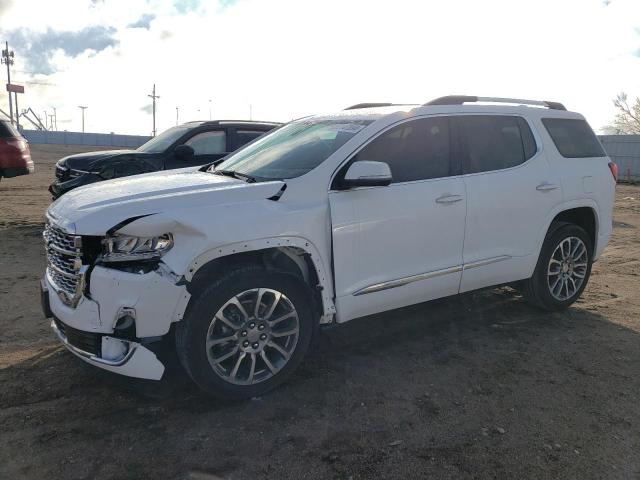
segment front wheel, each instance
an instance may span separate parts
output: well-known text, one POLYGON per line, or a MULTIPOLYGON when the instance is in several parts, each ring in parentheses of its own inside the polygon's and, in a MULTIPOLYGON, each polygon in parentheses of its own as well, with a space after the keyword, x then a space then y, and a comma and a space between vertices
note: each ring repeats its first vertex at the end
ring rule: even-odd
POLYGON ((526 298, 533 303, 548 310, 560 310, 568 307, 579 298, 586 286, 591 272, 593 247, 590 237, 583 228, 573 224, 553 225, 551 232, 546 238, 533 276, 524 282, 524 293, 526 298))
POLYGON ((181 362, 195 383, 210 394, 223 399, 240 399, 261 395, 282 383, 298 366, 308 349, 312 335, 314 322, 311 305, 311 297, 305 284, 292 275, 270 272, 258 267, 248 266, 231 271, 204 289, 193 299, 183 320, 178 324, 176 332, 176 346, 181 362))

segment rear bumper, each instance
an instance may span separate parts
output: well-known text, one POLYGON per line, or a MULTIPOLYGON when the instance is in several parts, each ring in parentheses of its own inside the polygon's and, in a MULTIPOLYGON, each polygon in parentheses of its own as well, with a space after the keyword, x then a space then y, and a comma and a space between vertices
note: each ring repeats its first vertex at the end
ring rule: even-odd
POLYGON ((26 175, 34 172, 35 170, 33 163, 23 167, 14 167, 4 168, 0 169, 0 177, 12 178, 17 176, 26 175))

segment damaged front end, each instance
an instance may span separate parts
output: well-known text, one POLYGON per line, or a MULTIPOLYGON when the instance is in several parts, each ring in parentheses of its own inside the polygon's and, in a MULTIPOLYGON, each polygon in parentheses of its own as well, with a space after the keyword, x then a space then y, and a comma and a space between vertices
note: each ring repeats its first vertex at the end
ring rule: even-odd
POLYGON ((184 280, 162 262, 162 256, 173 247, 173 236, 169 233, 144 238, 121 235, 116 231, 102 237, 76 235, 73 225, 62 228, 49 219, 43 234, 47 256, 47 269, 42 285, 44 314, 53 318, 52 328, 65 346, 82 359, 101 368, 134 377, 160 380, 165 368, 154 352, 154 345, 167 335, 173 322, 179 320, 189 299, 184 280))

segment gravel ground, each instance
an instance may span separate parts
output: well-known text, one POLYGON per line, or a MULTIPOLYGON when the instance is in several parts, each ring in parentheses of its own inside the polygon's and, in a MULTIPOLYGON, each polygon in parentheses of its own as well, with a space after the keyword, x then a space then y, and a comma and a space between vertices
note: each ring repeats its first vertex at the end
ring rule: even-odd
POLYGON ((32 148, 37 174, 0 181, 0 478, 59 478, 63 479, 124 478, 233 479, 266 478, 318 479, 413 478, 463 479, 516 478, 640 478, 640 234, 640 187, 618 186, 613 240, 595 267, 584 297, 565 313, 549 314, 528 306, 512 289, 501 288, 424 304, 358 320, 322 333, 319 345, 289 382, 268 396, 234 404, 219 403, 200 394, 176 368, 165 382, 130 381, 89 367, 58 345, 40 311, 37 285, 45 264, 40 235, 44 210, 50 198, 45 189, 53 176, 52 164, 58 157, 80 149, 69 147, 32 148))

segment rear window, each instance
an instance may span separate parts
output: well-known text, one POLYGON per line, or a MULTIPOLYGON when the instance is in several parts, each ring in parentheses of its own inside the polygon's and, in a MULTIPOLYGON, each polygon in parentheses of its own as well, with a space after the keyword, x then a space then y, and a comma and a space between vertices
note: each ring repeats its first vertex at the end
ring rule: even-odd
POLYGON ((19 137, 21 136, 14 126, 9 122, 5 121, 0 121, 0 137, 4 138, 11 137, 19 137))
POLYGON ((567 158, 598 157, 607 156, 596 136, 585 120, 575 119, 546 118, 542 121, 561 155, 567 158))

